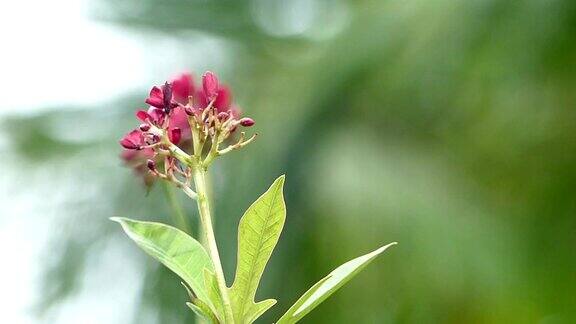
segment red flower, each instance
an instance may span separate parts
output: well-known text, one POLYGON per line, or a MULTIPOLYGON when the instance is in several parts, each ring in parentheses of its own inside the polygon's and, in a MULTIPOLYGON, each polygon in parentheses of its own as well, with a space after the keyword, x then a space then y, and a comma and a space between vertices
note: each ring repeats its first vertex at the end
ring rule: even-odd
POLYGON ((156 108, 165 110, 167 112, 178 105, 172 101, 172 86, 166 82, 162 88, 155 86, 150 90, 149 97, 144 101, 148 104, 156 108))
POLYGON ((160 126, 163 124, 166 115, 162 109, 160 109, 153 107, 149 107, 148 111, 140 110, 136 112, 136 117, 143 122, 147 123, 151 123, 155 125, 160 126))
POLYGON ((144 138, 143 133, 139 130, 134 130, 124 136, 120 141, 120 143, 125 149, 132 150, 140 150, 144 144, 144 138))
POLYGON ((226 86, 221 84, 215 74, 208 71, 202 77, 202 87, 196 90, 191 73, 184 73, 173 79, 171 83, 166 82, 163 86, 153 86, 146 101, 151 106, 146 110, 137 110, 136 117, 142 122, 138 128, 127 134, 120 140, 120 144, 124 147, 123 158, 135 167, 145 166, 145 159, 155 158, 156 154, 162 150, 166 150, 165 143, 160 143, 162 136, 167 136, 170 141, 186 151, 190 146, 191 132, 190 123, 196 124, 204 134, 214 134, 216 127, 228 127, 228 132, 233 132, 238 126, 249 127, 255 124, 252 118, 241 118, 241 111, 232 101, 232 95, 230 89, 226 86), (205 111, 211 102, 213 111, 209 113, 205 111), (190 106, 189 99, 191 95, 194 99, 190 106))

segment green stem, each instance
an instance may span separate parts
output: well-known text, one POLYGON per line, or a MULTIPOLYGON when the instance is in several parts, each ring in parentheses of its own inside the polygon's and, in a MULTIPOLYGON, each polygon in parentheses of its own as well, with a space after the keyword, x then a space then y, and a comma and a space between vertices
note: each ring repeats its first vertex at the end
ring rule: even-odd
POLYGON ((191 235, 191 228, 179 202, 170 183, 166 182, 164 184, 164 190, 168 200, 174 212, 175 217, 173 217, 177 227, 187 233, 191 235))
POLYGON ((230 324, 234 323, 231 304, 220 258, 214 233, 211 215, 209 196, 206 180, 206 169, 201 164, 194 167, 193 175, 197 196, 197 202, 204 236, 208 251, 214 264, 215 269, 215 273, 223 303, 225 315, 225 323, 230 324))

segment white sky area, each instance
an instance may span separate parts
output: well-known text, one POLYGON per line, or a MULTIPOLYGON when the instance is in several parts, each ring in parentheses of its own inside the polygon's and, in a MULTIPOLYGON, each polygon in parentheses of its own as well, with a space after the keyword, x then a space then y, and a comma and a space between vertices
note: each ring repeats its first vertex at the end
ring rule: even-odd
POLYGON ((135 90, 147 91, 152 84, 160 83, 180 72, 198 67, 189 65, 190 61, 201 54, 201 63, 213 68, 223 65, 225 59, 222 49, 223 43, 212 38, 195 35, 195 41, 187 43, 168 38, 163 34, 156 35, 149 32, 142 34, 93 20, 90 16, 90 0, 20 0, 3 3, 0 13, 0 37, 2 44, 0 55, 0 88, 2 92, 0 103, 0 117, 9 114, 27 114, 41 109, 98 104, 135 90))
POLYGON ((0 56, 0 87, 2 91, 2 100, 0 104, 0 114, 28 112, 43 107, 71 104, 87 104, 111 98, 144 85, 148 80, 144 78, 146 71, 146 57, 143 46, 127 34, 123 34, 113 28, 98 24, 88 18, 87 1, 63 0, 48 1, 19 0, 4 3, 0 12, 0 36, 3 44, 0 56))
MULTIPOLYGON (((4 2, 0 11, 0 37, 2 44, 0 55, 0 120, 7 115, 33 114, 43 109, 52 109, 70 106, 91 106, 110 101, 133 90, 141 90, 145 93, 150 85, 161 81, 186 68, 194 51, 189 47, 179 45, 180 52, 168 53, 157 45, 174 45, 175 40, 160 36, 144 36, 90 19, 86 0, 19 0, 4 2)), ((45 255, 50 231, 58 220, 58 207, 71 193, 51 187, 49 179, 42 180, 43 175, 27 170, 26 179, 35 185, 25 185, 18 170, 18 161, 3 157, 0 175, 0 244, 2 248, 2 265, 0 269, 0 317, 3 323, 18 324, 38 323, 31 309, 41 296, 39 273, 49 255, 45 255)), ((59 324, 128 323, 140 289, 140 279, 134 260, 127 260, 115 250, 99 247, 109 253, 99 260, 87 260, 89 270, 81 291, 56 314, 45 322, 59 324)), ((212 66, 222 64, 221 43, 210 39, 199 39, 194 45, 200 47, 209 58, 202 60, 212 66)), ((0 138, 0 153, 5 144, 0 138)))

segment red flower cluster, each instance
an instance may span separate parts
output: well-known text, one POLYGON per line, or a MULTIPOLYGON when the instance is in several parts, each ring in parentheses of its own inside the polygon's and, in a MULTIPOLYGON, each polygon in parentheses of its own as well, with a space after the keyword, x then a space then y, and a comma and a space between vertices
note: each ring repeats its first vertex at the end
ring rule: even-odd
POLYGON ((163 152, 170 152, 169 145, 176 145, 183 151, 191 154, 191 140, 193 131, 197 131, 200 140, 210 139, 217 144, 228 137, 240 126, 249 127, 255 124, 251 118, 240 118, 240 111, 232 102, 232 94, 228 87, 220 84, 215 74, 207 71, 202 77, 202 87, 196 88, 191 74, 185 73, 159 87, 154 85, 145 101, 150 107, 146 110, 140 110, 136 112, 136 116, 142 123, 139 127, 131 131, 120 140, 121 146, 125 149, 122 155, 123 159, 138 170, 144 171, 146 164, 155 166, 163 152), (149 159, 154 163, 145 163, 149 159))

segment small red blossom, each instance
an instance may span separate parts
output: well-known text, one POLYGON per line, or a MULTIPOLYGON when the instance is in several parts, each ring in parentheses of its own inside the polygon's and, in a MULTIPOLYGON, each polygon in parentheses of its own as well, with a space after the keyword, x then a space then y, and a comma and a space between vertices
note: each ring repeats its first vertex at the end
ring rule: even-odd
POLYGON ((178 105, 174 102, 172 102, 172 88, 169 83, 165 83, 165 85, 160 88, 155 86, 150 90, 149 97, 144 101, 149 105, 158 109, 162 109, 167 112, 178 105))
POLYGON ((124 136, 120 141, 120 143, 125 149, 132 150, 140 150, 144 144, 144 138, 143 133, 139 130, 134 130, 124 136))

